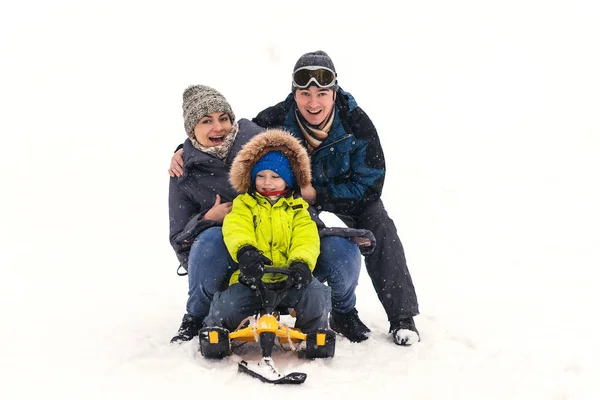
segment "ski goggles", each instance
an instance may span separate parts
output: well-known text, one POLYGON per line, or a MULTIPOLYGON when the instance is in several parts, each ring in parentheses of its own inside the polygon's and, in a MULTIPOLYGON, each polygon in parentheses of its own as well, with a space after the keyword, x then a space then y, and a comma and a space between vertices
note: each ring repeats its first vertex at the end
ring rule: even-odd
POLYGON ((304 89, 314 82, 319 88, 330 88, 336 84, 336 73, 332 70, 328 68, 319 66, 308 66, 300 68, 293 72, 293 86, 300 89, 304 89))

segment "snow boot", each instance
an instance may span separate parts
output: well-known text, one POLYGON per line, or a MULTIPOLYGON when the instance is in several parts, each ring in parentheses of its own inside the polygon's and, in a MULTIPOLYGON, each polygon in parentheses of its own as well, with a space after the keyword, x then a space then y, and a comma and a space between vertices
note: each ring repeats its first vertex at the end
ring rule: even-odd
POLYGON ((199 333, 200 350, 202 355, 207 358, 221 359, 231 354, 231 347, 229 337, 229 331, 222 327, 207 327, 201 329, 199 333))
POLYGON ((194 337, 198 336, 198 333, 202 326, 203 319, 198 317, 193 316, 186 313, 183 317, 182 322, 176 336, 173 337, 170 342, 173 343, 180 343, 192 340, 194 337))
POLYGON ((335 353, 335 332, 328 329, 321 329, 307 334, 305 357, 309 359, 333 357, 335 353))
POLYGON ((336 332, 341 334, 347 338, 352 342, 360 342, 367 340, 371 331, 359 318, 357 310, 354 307, 349 313, 341 313, 333 310, 330 315, 329 321, 331 329, 336 332))
POLYGON ((410 317, 391 322, 389 331, 392 335, 394 341, 397 345, 408 346, 420 341, 420 336, 415 324, 413 317, 410 317))

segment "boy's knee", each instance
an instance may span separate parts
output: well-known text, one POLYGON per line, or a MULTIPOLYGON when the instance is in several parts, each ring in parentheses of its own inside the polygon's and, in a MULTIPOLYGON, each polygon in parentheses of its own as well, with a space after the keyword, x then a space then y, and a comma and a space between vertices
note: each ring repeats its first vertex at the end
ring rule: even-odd
POLYGON ((327 285, 324 284, 317 279, 313 279, 307 288, 309 293, 307 293, 310 299, 314 299, 320 302, 330 302, 331 296, 331 288, 327 285))

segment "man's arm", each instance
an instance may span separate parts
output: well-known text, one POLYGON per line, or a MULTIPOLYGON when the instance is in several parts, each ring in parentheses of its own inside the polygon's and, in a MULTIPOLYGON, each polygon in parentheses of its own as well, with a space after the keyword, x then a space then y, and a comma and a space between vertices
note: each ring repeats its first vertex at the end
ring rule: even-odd
POLYGON ((312 219, 308 209, 308 204, 303 201, 302 208, 295 210, 292 226, 291 243, 288 255, 288 262, 300 261, 306 264, 311 272, 314 270, 318 256, 320 252, 320 238, 317 226, 312 219))
POLYGON ((363 110, 357 107, 350 116, 347 129, 355 135, 355 142, 350 153, 350 174, 346 177, 335 177, 324 187, 318 187, 316 204, 320 205, 322 210, 344 214, 351 214, 359 204, 371 202, 380 198, 383 188, 385 177, 385 161, 383 152, 376 129, 370 119, 363 110))
POLYGON ((177 147, 177 148, 171 159, 171 163, 168 172, 171 177, 181 177, 183 174, 183 143, 177 147))

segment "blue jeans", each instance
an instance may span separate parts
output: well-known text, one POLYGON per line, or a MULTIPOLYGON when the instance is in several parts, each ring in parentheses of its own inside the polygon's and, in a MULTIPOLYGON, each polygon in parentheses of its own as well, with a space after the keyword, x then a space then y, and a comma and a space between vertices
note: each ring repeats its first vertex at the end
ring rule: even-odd
POLYGON ((333 310, 342 313, 346 313, 352 310, 356 304, 356 299, 355 290, 358 282, 361 266, 361 255, 357 244, 351 239, 338 236, 328 236, 321 239, 321 245, 320 254, 313 275, 322 282, 326 282, 331 289, 332 305, 333 310))
POLYGON ((189 286, 187 306, 187 314, 204 319, 208 314, 213 297, 216 292, 225 289, 233 272, 238 269, 238 265, 232 259, 224 243, 221 227, 212 227, 200 233, 195 240, 190 250, 188 261, 188 282, 189 286))
MULTIPOLYGON (((187 314, 204 319, 208 315, 212 298, 216 292, 224 290, 227 286, 231 275, 238 267, 229 254, 223 240, 221 227, 213 227, 202 232, 196 239, 191 248, 188 263, 188 280, 189 286, 187 306, 187 314)), ((339 312, 345 313, 353 309, 356 303, 355 289, 358 282, 361 266, 361 256, 357 245, 350 239, 337 236, 329 236, 321 239, 321 251, 313 274, 319 281, 326 282, 331 289, 331 298, 332 308, 339 312)))

